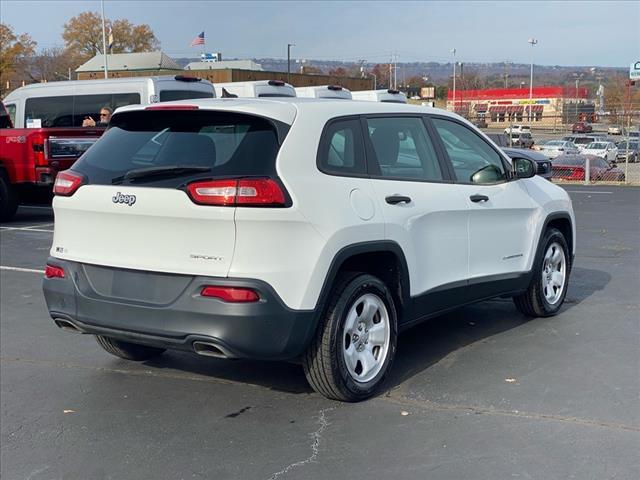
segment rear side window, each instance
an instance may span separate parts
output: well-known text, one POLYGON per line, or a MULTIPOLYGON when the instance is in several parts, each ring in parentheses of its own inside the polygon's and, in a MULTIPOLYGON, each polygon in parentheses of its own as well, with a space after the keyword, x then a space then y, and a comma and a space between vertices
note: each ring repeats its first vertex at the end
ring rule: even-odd
POLYGON ((366 166, 363 141, 359 119, 342 119, 331 122, 326 128, 321 139, 318 155, 318 165, 321 171, 332 174, 349 176, 366 174, 366 166))
POLYGON ((213 98, 213 93, 211 92, 200 91, 190 90, 161 90, 159 97, 160 102, 170 101, 174 101, 187 99, 208 98, 213 98))
POLYGON ((81 127, 85 117, 92 117, 95 121, 99 120, 99 113, 101 108, 106 106, 114 110, 118 107, 140 103, 140 95, 136 93, 124 93, 120 94, 78 95, 48 97, 36 97, 27 99, 25 105, 25 126, 32 121, 39 123, 42 127, 81 127))
POLYGON ((86 152, 74 166, 72 170, 85 174, 91 184, 129 183, 143 186, 149 184, 167 186, 177 186, 192 178, 207 178, 231 176, 275 176, 275 161, 279 148, 278 138, 275 125, 268 120, 250 115, 208 111, 135 111, 116 115, 111 119, 110 127, 95 145, 86 152), (127 179, 123 178, 128 172, 145 170, 169 169, 164 173, 127 179))
POLYGON ((508 178, 500 155, 474 131, 456 122, 439 118, 434 118, 433 123, 440 137, 454 169, 458 181, 464 183, 494 183, 504 181, 508 178))

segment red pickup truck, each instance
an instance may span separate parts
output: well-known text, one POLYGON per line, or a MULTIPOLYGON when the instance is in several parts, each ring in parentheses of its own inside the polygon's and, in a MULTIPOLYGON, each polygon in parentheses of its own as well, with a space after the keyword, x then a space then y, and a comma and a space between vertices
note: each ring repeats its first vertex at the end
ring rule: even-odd
POLYGON ((29 201, 51 192, 57 172, 68 168, 104 133, 104 128, 36 128, 20 129, 12 128, 11 120, 0 102, 0 221, 7 221, 13 216, 21 202, 29 201))

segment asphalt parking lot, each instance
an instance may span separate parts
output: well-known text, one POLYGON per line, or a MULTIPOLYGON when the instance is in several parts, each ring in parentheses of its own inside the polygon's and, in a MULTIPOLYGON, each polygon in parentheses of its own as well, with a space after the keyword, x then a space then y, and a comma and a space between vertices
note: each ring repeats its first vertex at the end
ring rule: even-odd
POLYGON ((565 307, 555 318, 527 320, 504 298, 461 309, 416 327, 400 337, 397 359, 384 394, 361 404, 343 404, 327 400, 310 389, 298 364, 207 359, 184 353, 168 353, 153 361, 134 363, 108 356, 91 337, 61 332, 48 317, 41 291, 41 276, 52 238, 53 216, 49 208, 22 207, 14 221, 0 226, 0 419, 0 476, 6 480, 97 479, 464 479, 640 479, 640 187, 565 186, 571 194, 577 219, 578 247, 565 307))

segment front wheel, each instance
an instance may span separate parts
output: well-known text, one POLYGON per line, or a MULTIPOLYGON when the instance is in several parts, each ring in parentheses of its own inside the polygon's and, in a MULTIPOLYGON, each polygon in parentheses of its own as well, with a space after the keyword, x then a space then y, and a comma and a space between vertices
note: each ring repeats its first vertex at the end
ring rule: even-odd
POLYGON ((514 302, 519 311, 528 316, 535 317, 547 317, 557 314, 566 296, 571 265, 570 252, 564 235, 558 230, 550 227, 546 232, 539 247, 539 253, 534 264, 532 280, 526 292, 514 298, 514 302))
POLYGON ((306 377, 313 389, 330 399, 345 401, 359 401, 371 397, 381 385, 390 369, 395 354, 397 334, 397 316, 396 309, 390 290, 380 279, 371 275, 354 273, 343 275, 338 279, 313 341, 304 355, 303 366, 306 377))

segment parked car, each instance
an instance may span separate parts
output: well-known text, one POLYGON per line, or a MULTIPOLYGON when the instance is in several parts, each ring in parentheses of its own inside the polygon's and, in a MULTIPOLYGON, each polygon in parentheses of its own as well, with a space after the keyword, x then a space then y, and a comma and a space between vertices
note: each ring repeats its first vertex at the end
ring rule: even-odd
POLYGON ((612 125, 608 127, 607 132, 610 135, 622 135, 623 133, 623 128, 619 125, 612 125))
POLYGON ((502 150, 511 158, 526 158, 537 163, 537 174, 542 177, 551 180, 552 176, 552 170, 551 172, 552 163, 547 156, 537 151, 514 148, 503 147, 502 150))
POLYGON ((618 150, 617 155, 617 161, 621 162, 625 162, 634 163, 638 161, 640 154, 639 149, 640 141, 631 139, 620 141, 617 145, 618 150))
POLYGON ((500 147, 511 147, 510 143, 509 138, 507 134, 499 133, 486 133, 486 134, 494 143, 500 147))
POLYGON ((487 128, 488 126, 488 125, 485 118, 477 118, 472 122, 476 127, 481 128, 487 128))
POLYGON ((512 133, 507 135, 510 137, 510 142, 512 147, 528 149, 534 145, 534 141, 530 133, 512 133))
POLYGON ((616 146, 613 142, 593 142, 586 145, 581 151, 581 153, 589 155, 595 155, 603 158, 609 162, 615 162, 617 157, 618 150, 616 146))
POLYGON ((570 154, 575 154, 579 153, 578 147, 574 144, 572 142, 560 140, 552 140, 546 142, 540 146, 540 152, 548 158, 552 159, 560 155, 565 153, 570 154))
POLYGON ((449 112, 405 104, 321 99, 237 99, 182 101, 164 105, 124 107, 116 111, 105 134, 67 171, 59 173, 55 185, 53 242, 42 286, 51 318, 63 330, 96 335, 99 344, 109 353, 128 360, 145 360, 174 348, 214 357, 271 360, 299 359, 311 387, 327 397, 345 401, 363 400, 375 394, 392 366, 398 332, 454 307, 498 296, 514 297, 517 308, 527 316, 551 316, 558 312, 565 298, 575 249, 575 225, 570 196, 563 189, 535 175, 537 166, 527 158, 510 159, 472 124, 449 112))
POLYGON ((505 128, 504 131, 505 134, 516 133, 527 133, 531 134, 531 127, 527 125, 515 124, 510 127, 505 128))
POLYGON ((630 138, 636 139, 640 138, 640 132, 636 130, 637 131, 629 131, 627 135, 629 139, 630 138))
POLYGON ((583 134, 579 135, 566 136, 561 139, 563 140, 571 142, 580 150, 590 143, 598 141, 607 141, 607 136, 598 134, 590 134, 588 135, 583 134))
POLYGON ((564 154, 555 158, 552 163, 552 174, 554 179, 578 181, 584 181, 587 161, 589 161, 590 180, 595 181, 625 181, 625 176, 624 171, 611 164, 599 156, 582 154, 570 155, 564 154))
POLYGON ((593 131, 593 129, 592 125, 585 122, 577 122, 572 125, 572 133, 589 133, 593 131))

